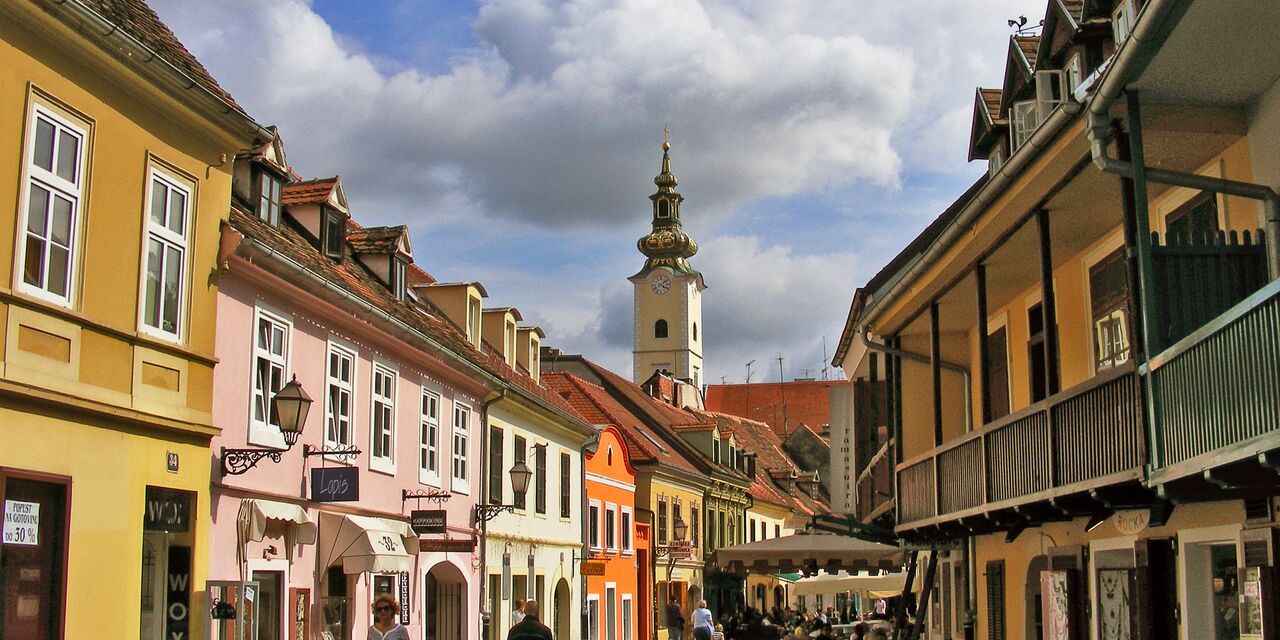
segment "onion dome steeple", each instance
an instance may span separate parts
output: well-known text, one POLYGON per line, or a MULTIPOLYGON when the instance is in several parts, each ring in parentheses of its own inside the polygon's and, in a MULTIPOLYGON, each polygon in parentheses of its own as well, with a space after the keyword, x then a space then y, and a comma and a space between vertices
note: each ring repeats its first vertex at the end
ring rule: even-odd
POLYGON ((650 196, 652 203, 652 231, 637 242, 638 250, 648 258, 639 275, 647 273, 657 267, 664 266, 677 273, 697 274, 687 260, 697 252, 697 243, 682 229, 680 219, 680 208, 683 198, 676 190, 678 179, 671 171, 669 153, 671 147, 667 133, 664 128, 663 154, 660 173, 653 179, 659 190, 650 196))

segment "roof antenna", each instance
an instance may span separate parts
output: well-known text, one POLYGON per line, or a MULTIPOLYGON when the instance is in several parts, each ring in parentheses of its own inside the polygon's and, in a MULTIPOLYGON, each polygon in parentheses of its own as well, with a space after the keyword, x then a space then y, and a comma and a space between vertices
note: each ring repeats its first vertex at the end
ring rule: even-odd
POLYGON ((746 384, 750 384, 751 380, 752 373, 751 368, 755 361, 754 359, 746 364, 746 384))

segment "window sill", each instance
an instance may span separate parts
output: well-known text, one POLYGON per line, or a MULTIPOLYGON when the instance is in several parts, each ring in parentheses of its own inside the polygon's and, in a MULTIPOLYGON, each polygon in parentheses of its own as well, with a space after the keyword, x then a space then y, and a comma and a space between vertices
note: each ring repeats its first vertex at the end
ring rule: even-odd
POLYGON ((369 471, 385 475, 392 476, 396 475, 396 465, 383 461, 387 459, 379 458, 375 458, 371 457, 369 464, 369 471))

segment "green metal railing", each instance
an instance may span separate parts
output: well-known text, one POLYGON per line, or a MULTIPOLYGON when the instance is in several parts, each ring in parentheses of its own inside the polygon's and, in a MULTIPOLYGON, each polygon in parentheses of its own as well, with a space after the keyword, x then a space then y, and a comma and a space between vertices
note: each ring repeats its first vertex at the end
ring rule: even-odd
POLYGON ((1265 435, 1280 432, 1280 280, 1273 281, 1174 344, 1147 363, 1157 420, 1155 426, 1157 468, 1169 467, 1265 435))
POLYGON ((1158 305, 1153 350, 1159 352, 1200 328, 1266 284, 1268 280, 1263 231, 1238 233, 1234 231, 1186 236, 1169 235, 1162 244, 1160 235, 1153 233, 1151 239, 1152 261, 1158 305))

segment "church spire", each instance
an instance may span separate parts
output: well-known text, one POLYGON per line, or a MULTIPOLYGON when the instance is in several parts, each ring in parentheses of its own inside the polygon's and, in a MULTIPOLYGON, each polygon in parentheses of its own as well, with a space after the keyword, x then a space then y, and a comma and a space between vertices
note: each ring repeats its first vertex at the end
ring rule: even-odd
POLYGON ((697 243, 682 230, 680 219, 680 208, 683 198, 676 190, 678 180, 671 170, 669 154, 671 146, 667 131, 664 127, 664 139, 661 147, 663 152, 660 172, 653 180, 658 189, 650 198, 652 205, 652 231, 638 241, 637 247, 647 258, 642 274, 660 266, 665 266, 678 273, 696 274, 687 260, 697 252, 697 243))

